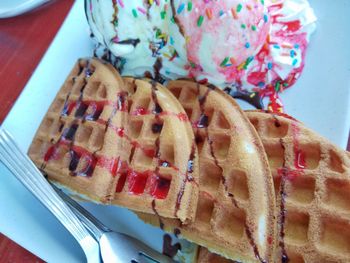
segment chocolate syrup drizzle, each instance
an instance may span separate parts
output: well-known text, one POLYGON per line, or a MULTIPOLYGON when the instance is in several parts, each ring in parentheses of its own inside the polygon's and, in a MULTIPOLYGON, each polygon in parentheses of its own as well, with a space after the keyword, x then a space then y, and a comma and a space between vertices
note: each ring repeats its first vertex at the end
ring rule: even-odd
MULTIPOLYGON (((290 261, 286 252, 284 239, 285 237, 285 222, 286 214, 285 201, 286 197, 285 188, 285 183, 288 176, 288 171, 285 163, 286 163, 285 157, 284 156, 283 162, 282 175, 280 185, 280 190, 279 192, 281 200, 280 207, 280 223, 279 221, 280 227, 280 240, 279 245, 281 248, 281 262, 283 263, 287 263, 290 261)), ((280 138, 280 144, 283 150, 285 152, 285 148, 284 143, 282 138, 280 138)), ((276 124, 275 122, 276 128, 280 126, 276 126, 279 124, 280 125, 279 120, 277 125, 276 124)))
POLYGON ((240 99, 245 101, 253 106, 258 109, 263 109, 264 107, 263 101, 261 96, 259 92, 252 92, 244 90, 238 90, 240 89, 235 90, 229 87, 225 87, 224 91, 231 96, 236 99, 240 99))
POLYGON ((174 21, 177 25, 181 34, 185 37, 185 34, 184 29, 176 15, 177 14, 174 2, 174 0, 170 0, 170 3, 171 7, 174 20, 174 21))
POLYGON ((163 237, 163 246, 162 253, 167 256, 171 258, 173 258, 177 253, 182 248, 180 243, 174 243, 176 244, 172 245, 172 239, 170 235, 169 234, 165 234, 163 237))
POLYGON ((119 8, 118 10, 117 0, 112 0, 113 8, 114 10, 111 23, 112 23, 112 24, 115 28, 118 24, 118 16, 119 8))
POLYGON ((178 238, 181 233, 181 230, 178 228, 174 228, 174 232, 173 230, 175 236, 178 238))
POLYGON ((123 40, 115 42, 113 42, 121 45, 131 45, 135 47, 140 43, 140 39, 136 38, 138 39, 130 39, 132 38, 124 40, 123 40))
POLYGON ((274 119, 274 123, 275 127, 279 128, 280 126, 281 128, 281 124, 279 120, 276 115, 277 114, 272 114, 272 116, 274 119))
MULTIPOLYGON (((223 169, 219 163, 214 151, 213 142, 210 138, 208 128, 209 123, 208 122, 209 117, 205 113, 205 103, 208 96, 211 91, 215 90, 216 87, 214 85, 210 84, 207 85, 208 88, 203 96, 200 96, 200 84, 197 84, 197 96, 200 108, 201 115, 197 125, 197 133, 196 137, 199 138, 199 129, 204 128, 205 132, 206 139, 208 143, 211 155, 217 168, 219 168, 221 172, 221 180, 224 186, 225 191, 230 199, 234 206, 239 209, 239 206, 233 194, 228 191, 228 187, 226 182, 226 178, 223 175, 223 169)), ((249 242, 253 249, 255 256, 260 262, 265 263, 265 260, 261 258, 258 248, 255 242, 251 231, 249 226, 245 221, 245 231, 248 238, 249 242)))
POLYGON ((155 199, 153 199, 151 205, 152 205, 152 209, 155 214, 157 217, 159 221, 160 228, 163 230, 164 230, 164 223, 157 210, 156 207, 155 199))
POLYGON ((143 4, 146 9, 146 14, 148 21, 150 18, 150 11, 151 5, 149 0, 143 0, 143 4))
POLYGON ((154 80, 162 84, 166 81, 165 80, 162 76, 160 72, 160 71, 163 66, 162 62, 162 58, 161 57, 157 57, 157 58, 153 66, 154 72, 154 80))
POLYGON ((184 179, 181 185, 180 190, 178 193, 176 202, 175 207, 175 216, 180 208, 181 202, 185 189, 186 182, 191 182, 195 180, 191 174, 193 173, 193 163, 195 156, 195 150, 196 150, 195 146, 195 142, 192 143, 191 151, 188 162, 186 174, 184 179))
MULTIPOLYGON (((159 128, 160 126, 162 128, 156 133, 160 133, 163 126, 162 120, 161 119, 159 115, 163 110, 159 104, 158 99, 156 92, 158 90, 157 88, 157 84, 155 81, 151 81, 152 88, 151 93, 152 91, 152 100, 154 104, 153 112, 155 115, 155 123, 152 125, 156 124, 159 128)), ((158 136, 155 142, 156 149, 155 152, 155 156, 157 159, 157 164, 154 173, 157 177, 159 177, 160 155, 160 136, 158 136)), ((160 227, 163 231, 164 228, 164 224, 159 214, 156 209, 156 204, 154 198, 152 201, 152 208, 154 212, 158 218, 160 226, 160 227)))

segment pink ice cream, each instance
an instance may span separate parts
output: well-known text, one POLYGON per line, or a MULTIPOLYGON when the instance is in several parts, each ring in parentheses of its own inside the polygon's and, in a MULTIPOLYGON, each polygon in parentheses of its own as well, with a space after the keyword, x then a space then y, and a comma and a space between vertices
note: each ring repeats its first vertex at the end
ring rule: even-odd
POLYGON ((269 32, 270 24, 266 7, 259 1, 252 0, 248 1, 233 0, 227 1, 214 1, 192 0, 192 8, 185 7, 184 1, 175 1, 173 13, 176 13, 175 18, 176 23, 179 25, 180 31, 186 40, 186 50, 190 75, 198 79, 202 79, 206 78, 211 82, 215 82, 219 75, 226 83, 231 83, 238 80, 246 67, 261 48, 265 42, 269 32))

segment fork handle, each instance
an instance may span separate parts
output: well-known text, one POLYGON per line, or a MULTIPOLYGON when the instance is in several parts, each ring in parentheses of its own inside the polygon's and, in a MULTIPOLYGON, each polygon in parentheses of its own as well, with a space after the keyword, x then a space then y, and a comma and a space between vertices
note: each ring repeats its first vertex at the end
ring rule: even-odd
POLYGON ((88 229, 95 239, 98 243, 100 239, 104 232, 110 232, 111 230, 100 222, 100 221, 84 208, 77 202, 52 183, 50 183, 53 188, 58 194, 69 206, 73 211, 75 214, 84 225, 86 229, 88 229))
POLYGON ((96 251, 99 256, 99 246, 89 233, 84 227, 76 216, 52 188, 35 165, 29 158, 28 156, 21 151, 9 133, 0 127, 0 160, 31 193, 56 217, 74 237, 79 243, 83 249, 89 262, 89 254, 94 254, 96 251))

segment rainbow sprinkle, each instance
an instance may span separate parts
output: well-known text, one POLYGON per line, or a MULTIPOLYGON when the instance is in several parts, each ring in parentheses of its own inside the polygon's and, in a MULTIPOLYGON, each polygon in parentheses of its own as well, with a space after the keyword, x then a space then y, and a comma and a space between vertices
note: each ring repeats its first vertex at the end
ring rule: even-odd
POLYGON ((264 22, 267 23, 268 21, 268 17, 265 13, 264 15, 263 19, 264 17, 264 22))
POLYGON ((225 67, 229 60, 229 57, 225 57, 223 61, 222 61, 220 65, 221 67, 225 67))
POLYGON ((192 6, 193 6, 191 1, 189 1, 187 6, 187 10, 190 11, 192 10, 192 6))
POLYGON ((141 13, 145 15, 146 14, 147 14, 146 10, 144 8, 138 7, 137 6, 137 10, 141 13))
POLYGON ((185 6, 185 4, 184 3, 180 4, 180 5, 177 10, 177 14, 179 14, 184 10, 185 6))
POLYGON ((204 18, 201 14, 201 17, 200 15, 197 21, 197 25, 199 28, 202 24, 204 20, 204 18))
POLYGON ((207 8, 206 10, 206 14, 209 20, 212 19, 213 15, 213 13, 211 8, 207 8))
POLYGON ((124 4, 122 0, 118 0, 119 3, 122 8, 124 8, 124 4))
POLYGON ((237 19, 238 18, 236 10, 233 8, 231 8, 231 13, 233 17, 233 18, 237 19))
POLYGON ((291 50, 290 53, 291 58, 294 58, 296 54, 297 53, 293 50, 291 50))
POLYGON ((281 84, 280 81, 277 81, 275 85, 275 90, 277 93, 280 89, 281 84))
POLYGON ((166 15, 166 11, 165 10, 160 12, 161 18, 163 21, 165 19, 166 15))

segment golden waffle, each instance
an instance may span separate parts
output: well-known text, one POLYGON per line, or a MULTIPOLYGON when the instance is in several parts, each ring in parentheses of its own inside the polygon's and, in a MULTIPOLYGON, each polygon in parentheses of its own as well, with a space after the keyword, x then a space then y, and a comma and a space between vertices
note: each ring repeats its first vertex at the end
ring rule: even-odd
MULTIPOLYGON (((215 87, 202 85, 189 81, 178 81, 169 82, 168 88, 179 100, 190 118, 196 138, 199 154, 200 175, 199 184, 200 192, 195 221, 185 226, 174 220, 160 219, 166 231, 180 233, 185 238, 226 257, 245 262, 271 262, 274 251, 275 223, 275 199, 272 179, 264 149, 253 127, 233 99, 215 87)), ((160 225, 158 219, 152 215, 140 214, 140 218, 149 223, 160 225)))
POLYGON ((188 122, 179 120, 178 116, 185 114, 176 99, 163 87, 136 80, 135 90, 130 91, 130 85, 126 85, 115 69, 111 66, 95 59, 81 59, 76 64, 51 105, 36 134, 29 151, 29 155, 42 170, 48 174, 49 179, 65 187, 84 198, 98 202, 118 204, 141 212, 157 213, 166 217, 178 218, 183 221, 191 220, 194 216, 198 188, 194 184, 198 174, 197 162, 192 130, 188 122), (163 115, 152 112, 129 118, 129 108, 133 109, 132 103, 140 103, 149 100, 149 109, 159 107, 153 111, 166 111, 171 105, 173 114, 163 115), (152 123, 153 118, 158 129, 147 138, 146 130, 152 123), (182 141, 179 147, 179 139, 175 136, 180 136, 182 141), (193 165, 188 170, 189 163, 193 165), (155 103, 155 98, 160 103, 155 103), (166 161, 169 167, 165 167, 166 161))
POLYGON ((279 249, 276 258, 276 262, 350 262, 350 153, 340 149, 299 122, 287 116, 282 116, 261 112, 246 112, 261 138, 268 156, 274 180, 277 200, 277 207, 279 215, 278 222, 279 249))
MULTIPOLYGON (((167 217, 177 217, 184 221, 193 221, 198 198, 198 184, 199 176, 198 155, 193 133, 190 123, 184 110, 175 97, 164 87, 158 83, 145 79, 124 78, 129 93, 128 102, 128 117, 125 132, 123 150, 127 153, 130 166, 137 171, 149 171, 158 176, 145 182, 143 178, 144 172, 139 180, 145 183, 145 189, 154 196, 159 197, 151 204, 152 212, 158 214, 162 211, 169 211, 167 217), (163 200, 164 191, 168 191, 167 198, 163 200), (159 178, 157 182, 153 182, 155 178, 159 178), (159 188, 154 188, 155 183, 159 188)), ((132 199, 128 198, 130 194, 124 191, 115 195, 113 203, 121 204, 131 209, 135 203, 139 203, 141 207, 145 205, 145 200, 136 197, 132 199)), ((126 179, 121 177, 116 185, 118 190, 119 182, 126 179)))

